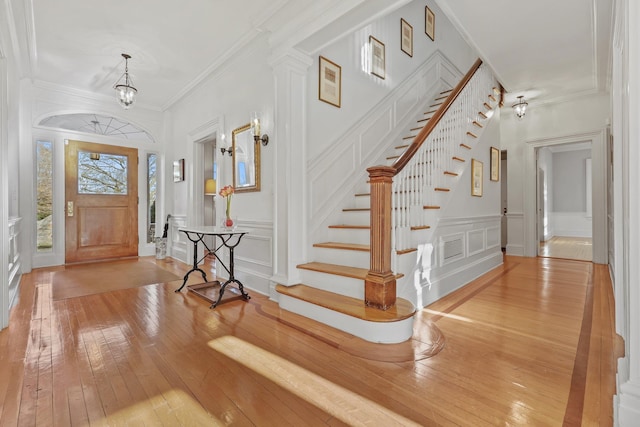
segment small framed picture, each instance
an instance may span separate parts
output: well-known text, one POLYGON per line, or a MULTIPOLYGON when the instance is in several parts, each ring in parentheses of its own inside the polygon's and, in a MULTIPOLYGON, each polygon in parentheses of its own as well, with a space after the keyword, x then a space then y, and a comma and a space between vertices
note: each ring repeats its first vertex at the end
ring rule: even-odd
POLYGON ((433 41, 435 41, 435 16, 432 10, 427 6, 425 6, 425 32, 428 37, 433 41))
POLYGON ((371 70, 371 74, 372 74, 385 80, 385 45, 374 37, 370 35, 369 39, 371 56, 370 58, 371 70))
POLYGON ((475 159, 472 159, 471 168, 471 195, 473 196, 482 197, 483 189, 483 163, 475 159))
POLYGON ((173 181, 176 182, 184 181, 184 159, 180 159, 173 162, 173 181))
POLYGON ((321 56, 319 58, 319 99, 330 104, 340 108, 341 104, 341 67, 335 63, 321 56))
POLYGON ((401 50, 409 56, 412 57, 413 55, 413 28, 408 22, 401 18, 401 50))
POLYGON ((490 181, 499 181, 500 161, 500 150, 495 147, 490 147, 490 181))

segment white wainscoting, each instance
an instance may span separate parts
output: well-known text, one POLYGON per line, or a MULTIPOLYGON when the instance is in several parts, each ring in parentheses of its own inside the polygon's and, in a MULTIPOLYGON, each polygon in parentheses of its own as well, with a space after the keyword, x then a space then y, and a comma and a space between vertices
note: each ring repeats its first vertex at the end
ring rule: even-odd
POLYGON ((593 226, 592 216, 584 212, 550 212, 552 227, 552 236, 573 237, 580 237, 591 238, 593 226))
POLYGON ((169 249, 167 254, 178 260, 188 264, 192 264, 192 259, 189 259, 189 247, 191 246, 191 242, 187 238, 184 233, 179 232, 179 228, 187 226, 187 217, 183 215, 179 216, 174 216, 172 215, 169 220, 169 224, 168 241, 167 245, 169 249))
POLYGON ((269 286, 270 280, 273 274, 273 222, 239 219, 238 226, 250 230, 250 232, 244 236, 242 241, 235 250, 235 274, 246 288, 265 295, 269 295, 269 286))
POLYGON ((327 233, 327 225, 340 210, 338 206, 343 206, 352 199, 355 186, 365 185, 367 178, 366 168, 380 163, 391 141, 399 141, 415 119, 416 115, 443 88, 456 86, 462 75, 459 70, 438 51, 437 51, 411 76, 359 120, 346 132, 334 141, 322 155, 310 161, 308 166, 311 240, 316 241, 323 238, 323 233, 327 233))
MULTIPOLYGON (((269 282, 273 272, 273 222, 246 220, 238 218, 238 227, 251 230, 242 239, 240 243, 234 250, 234 273, 247 289, 269 296, 269 282)), ((193 265, 193 244, 184 233, 179 232, 179 227, 185 227, 187 222, 186 216, 171 216, 169 238, 170 256, 189 265, 193 265)), ((224 263, 228 266, 228 251, 222 249, 218 254, 224 263)), ((227 278, 227 272, 218 264, 216 270, 218 277, 227 278)), ((199 253, 198 260, 203 256, 199 253)), ((199 252, 203 246, 199 245, 199 252)))
POLYGON ((525 224, 524 221, 524 213, 519 213, 516 212, 512 213, 507 213, 507 238, 506 255, 525 256, 524 233, 525 224))
POLYGON ((9 240, 8 273, 9 299, 9 309, 16 303, 19 292, 19 285, 22 273, 21 268, 21 254, 19 245, 22 219, 17 217, 9 219, 9 240))
POLYGON ((503 258, 500 246, 500 215, 470 218, 449 218, 440 220, 434 236, 434 244, 425 245, 429 250, 422 248, 419 252, 417 264, 411 257, 410 261, 417 265, 412 274, 408 275, 398 283, 398 293, 400 297, 410 300, 419 308, 423 307, 439 299, 502 264, 503 258))

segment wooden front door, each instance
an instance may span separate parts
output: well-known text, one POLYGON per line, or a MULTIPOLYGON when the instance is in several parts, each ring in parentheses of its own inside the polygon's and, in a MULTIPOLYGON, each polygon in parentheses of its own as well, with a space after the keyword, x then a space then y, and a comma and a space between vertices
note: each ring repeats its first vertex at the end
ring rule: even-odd
POLYGON ((137 180, 138 158, 136 149, 97 144, 70 140, 65 147, 65 191, 66 199, 65 262, 69 263, 134 256, 138 256, 138 185, 137 180))

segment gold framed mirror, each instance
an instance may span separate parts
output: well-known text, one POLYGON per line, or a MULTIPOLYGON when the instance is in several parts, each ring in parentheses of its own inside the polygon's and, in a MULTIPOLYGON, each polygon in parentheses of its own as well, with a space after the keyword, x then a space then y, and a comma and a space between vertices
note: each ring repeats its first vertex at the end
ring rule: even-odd
POLYGON ((247 124, 232 131, 233 184, 235 192, 249 192, 260 191, 260 144, 256 143, 253 137, 250 124, 247 124))

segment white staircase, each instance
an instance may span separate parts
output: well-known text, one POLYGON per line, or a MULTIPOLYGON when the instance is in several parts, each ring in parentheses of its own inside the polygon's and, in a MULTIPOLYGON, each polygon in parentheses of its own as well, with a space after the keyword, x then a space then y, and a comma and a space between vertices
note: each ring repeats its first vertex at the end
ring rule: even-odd
MULTIPOLYGON (((370 232, 371 210, 368 184, 364 181, 357 189, 348 205, 342 208, 334 224, 328 226, 328 240, 314 243, 310 255, 311 262, 297 266, 302 270, 302 283, 288 287, 280 285, 276 287, 281 308, 318 321, 372 342, 396 343, 408 340, 413 332, 413 316, 415 309, 411 302, 398 297, 395 307, 385 311, 364 306, 364 281, 370 269, 370 232)), ((401 257, 417 250, 419 245, 431 241, 441 208, 448 202, 453 187, 459 183, 459 178, 470 163, 468 154, 491 116, 490 111, 497 106, 497 84, 488 69, 481 69, 448 108, 447 112, 435 126, 420 148, 393 181, 392 269, 397 280, 413 273, 401 257)), ((452 90, 447 89, 436 94, 424 112, 419 112, 400 140, 389 145, 379 162, 390 166, 397 165, 415 140, 446 101, 452 90)))

